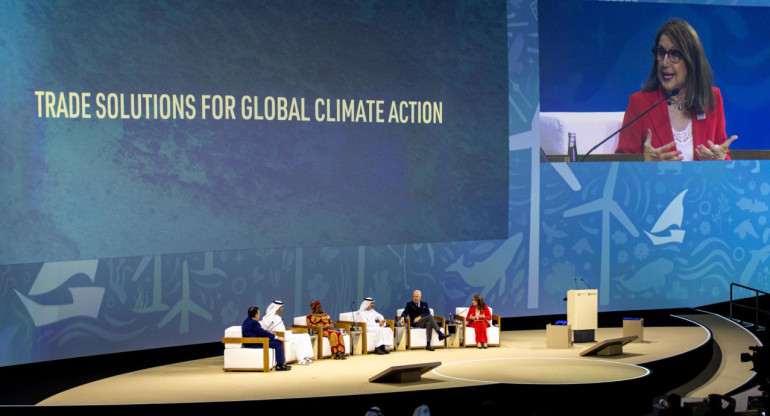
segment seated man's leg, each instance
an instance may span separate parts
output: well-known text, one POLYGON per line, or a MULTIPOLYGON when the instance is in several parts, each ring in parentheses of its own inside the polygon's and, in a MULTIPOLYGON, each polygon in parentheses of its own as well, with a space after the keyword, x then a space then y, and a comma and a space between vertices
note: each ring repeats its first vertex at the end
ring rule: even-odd
POLYGON ((387 326, 382 327, 378 328, 377 341, 378 346, 381 346, 381 351, 387 354, 389 349, 393 349, 393 343, 394 335, 392 330, 387 326))
POLYGON ((310 336, 307 334, 291 334, 290 340, 296 345, 298 358, 308 361, 314 358, 314 351, 312 347, 312 342, 310 336))
POLYGON ((432 317, 425 317, 421 319, 413 326, 426 329, 426 339, 427 345, 431 344, 432 335, 432 331, 435 330, 437 331, 438 329, 435 322, 432 317))
POLYGON ((275 349, 276 361, 278 365, 282 365, 285 363, 284 346, 283 342, 272 338, 269 342, 269 347, 275 349))
POLYGON ((393 332, 388 326, 378 328, 377 333, 377 346, 381 345, 385 347, 393 347, 393 332))
POLYGON ((435 331, 439 335, 439 340, 443 340, 447 336, 442 333, 440 328, 435 320, 431 317, 427 317, 420 320, 417 324, 417 326, 426 328, 427 344, 430 345, 432 337, 432 331, 435 331))

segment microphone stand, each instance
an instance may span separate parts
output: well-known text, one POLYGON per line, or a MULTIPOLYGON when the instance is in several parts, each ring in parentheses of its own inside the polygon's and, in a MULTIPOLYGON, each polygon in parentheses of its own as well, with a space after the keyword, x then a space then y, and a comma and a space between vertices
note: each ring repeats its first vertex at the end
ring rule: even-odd
POLYGON ((357 320, 356 315, 357 311, 355 309, 354 311, 355 305, 355 300, 351 302, 351 306, 352 314, 354 319, 353 324, 354 322, 353 328, 352 326, 351 331, 354 330, 360 330, 362 329, 357 326, 357 320))
POLYGON ((654 108, 658 106, 661 102, 669 100, 670 98, 679 94, 679 88, 672 89, 673 90, 651 106, 646 110, 621 127, 616 131, 590 149, 579 161, 582 162, 596 149, 600 146, 605 143, 611 138, 635 122, 654 108))

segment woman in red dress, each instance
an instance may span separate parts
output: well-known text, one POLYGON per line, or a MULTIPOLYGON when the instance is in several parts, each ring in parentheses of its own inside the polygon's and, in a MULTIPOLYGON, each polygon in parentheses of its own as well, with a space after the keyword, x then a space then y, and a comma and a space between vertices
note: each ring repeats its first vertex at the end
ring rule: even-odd
POLYGON ((468 325, 474 328, 477 348, 488 348, 487 329, 490 325, 490 322, 492 318, 491 313, 480 294, 473 295, 472 305, 468 311, 467 317, 468 325))
POLYGON ((308 326, 313 326, 322 325, 322 336, 328 338, 331 349, 332 355, 335 359, 346 359, 345 354, 345 349, 344 340, 341 333, 333 330, 333 322, 327 313, 322 310, 320 301, 314 301, 309 304, 313 312, 306 316, 308 326))

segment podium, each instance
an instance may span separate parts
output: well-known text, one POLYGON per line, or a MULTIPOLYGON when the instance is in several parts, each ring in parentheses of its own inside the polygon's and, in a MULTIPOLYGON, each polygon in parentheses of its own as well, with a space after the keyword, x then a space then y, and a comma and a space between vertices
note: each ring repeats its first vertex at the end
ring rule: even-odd
POLYGON ((585 289, 583 290, 569 290, 567 293, 567 320, 571 326, 573 335, 573 342, 578 343, 595 342, 595 332, 598 327, 598 289, 585 289))

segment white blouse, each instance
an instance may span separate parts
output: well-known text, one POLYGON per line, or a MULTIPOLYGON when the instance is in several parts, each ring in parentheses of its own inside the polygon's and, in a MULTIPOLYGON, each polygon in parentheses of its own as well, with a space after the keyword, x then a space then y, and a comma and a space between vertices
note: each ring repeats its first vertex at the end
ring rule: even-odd
POLYGON ((675 130, 672 126, 673 137, 676 144, 676 148, 680 151, 683 157, 683 161, 694 161, 693 133, 692 135, 692 123, 690 120, 684 130, 680 131, 675 130))

